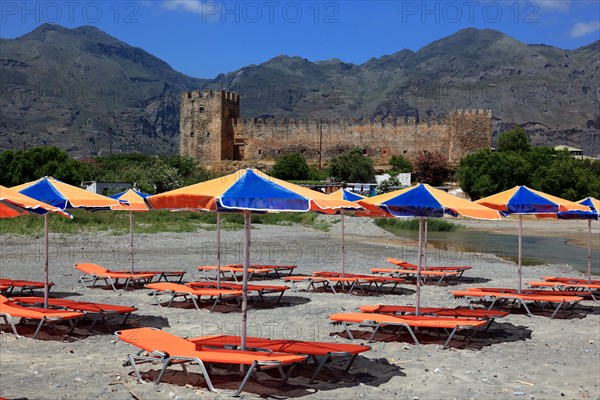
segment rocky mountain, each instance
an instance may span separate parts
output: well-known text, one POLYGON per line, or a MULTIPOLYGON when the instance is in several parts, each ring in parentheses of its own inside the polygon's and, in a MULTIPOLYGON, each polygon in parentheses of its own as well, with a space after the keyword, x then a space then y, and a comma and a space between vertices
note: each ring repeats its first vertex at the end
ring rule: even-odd
POLYGON ((132 47, 92 27, 69 29, 54 25, 43 25, 25 36, 0 42, 0 80, 2 87, 0 118, 0 148, 20 148, 24 145, 58 144, 78 156, 107 152, 112 141, 112 152, 172 153, 177 151, 178 117, 178 92, 191 89, 223 89, 240 93, 242 117, 264 116, 312 118, 346 117, 413 116, 443 115, 454 109, 467 108, 492 109, 495 121, 494 134, 518 125, 525 127, 535 143, 544 145, 567 144, 584 148, 586 154, 600 155, 600 41, 571 51, 544 45, 527 45, 497 31, 466 29, 432 43, 416 52, 405 50, 357 65, 334 59, 314 62, 298 57, 278 56, 259 65, 251 65, 213 79, 195 79, 176 72, 165 63, 140 49, 132 47))
POLYGON ((57 145, 77 156, 97 155, 108 152, 111 145, 115 152, 173 153, 177 151, 179 92, 204 85, 205 80, 191 78, 175 71, 166 63, 141 49, 130 46, 93 27, 85 26, 74 29, 67 29, 57 25, 46 24, 25 35, 13 40, 1 39, 0 44, 0 81, 2 85, 0 109, 0 148, 18 148, 41 145, 57 145))

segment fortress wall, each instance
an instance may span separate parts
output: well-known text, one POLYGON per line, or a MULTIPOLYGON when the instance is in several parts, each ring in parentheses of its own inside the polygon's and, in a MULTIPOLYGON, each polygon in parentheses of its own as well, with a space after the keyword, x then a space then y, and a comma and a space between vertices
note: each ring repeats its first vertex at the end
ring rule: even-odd
POLYGON ((269 120, 239 120, 234 122, 234 137, 244 137, 245 142, 243 159, 252 161, 277 159, 283 155, 296 152, 303 153, 309 162, 318 162, 319 154, 319 143, 321 139, 322 159, 326 161, 354 148, 364 149, 365 155, 374 158, 377 163, 387 163, 392 155, 402 155, 412 160, 420 149, 438 150, 447 155, 449 150, 449 135, 447 126, 436 123, 429 125, 425 123, 418 124, 412 119, 406 122, 401 120, 381 122, 338 120, 329 121, 307 120, 292 120, 279 121, 269 120))
POLYGON ((458 163, 463 156, 483 148, 491 148, 492 144, 492 114, 491 110, 457 110, 446 117, 446 123, 448 127, 450 138, 450 147, 448 160, 452 163, 458 163))

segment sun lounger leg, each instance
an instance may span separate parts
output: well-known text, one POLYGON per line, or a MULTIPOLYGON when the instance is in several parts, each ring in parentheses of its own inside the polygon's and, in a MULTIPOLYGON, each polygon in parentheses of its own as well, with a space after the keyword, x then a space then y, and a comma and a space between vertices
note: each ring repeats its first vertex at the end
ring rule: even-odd
POLYGON ((448 337, 442 348, 442 349, 446 349, 447 348, 449 343, 454 335, 457 331, 458 327, 455 327, 450 333, 448 336, 448 337))
POLYGON ((131 365, 137 378, 139 383, 144 383, 138 368, 135 362, 134 356, 130 355, 128 357, 128 364, 131 365))
POLYGON ((286 291, 281 291, 281 292, 276 301, 277 304, 280 303, 281 300, 285 292, 286 291))
POLYGON ((342 322, 342 324, 345 330, 348 335, 350 340, 355 340, 351 332, 347 323, 346 322, 342 322))
POLYGON ((401 324, 401 328, 402 327, 406 328, 408 332, 411 336, 414 341, 418 349, 420 344, 414 333, 411 327, 405 324, 401 324))
POLYGON ((323 358, 319 363, 315 371, 311 377, 308 383, 311 384, 312 384, 320 372, 321 370, 329 360, 330 358, 330 356, 328 355, 324 357, 323 358))
POLYGON ((370 326, 373 328, 373 332, 371 336, 368 341, 368 343, 372 342, 378 331, 381 326, 378 322, 377 324, 373 324, 369 325, 366 326, 370 326))
POLYGON ((554 317, 557 313, 561 307, 564 303, 564 301, 561 301, 558 305, 555 310, 551 316, 551 319, 554 318, 554 317))
POLYGON ((40 321, 34 334, 32 338, 35 339, 40 331, 42 326, 45 322, 46 321, 46 317, 43 317, 40 321))
MULTIPOLYGON (((218 295, 215 300, 210 310, 211 314, 212 313, 221 299, 221 295, 218 295)), ((194 304, 195 304, 197 309, 199 309, 196 302, 194 300, 194 304)))
POLYGON ((533 315, 529 309, 525 302, 524 302, 519 299, 519 304, 522 305, 526 312, 529 317, 533 317, 533 315))
POLYGON ((160 302, 158 298, 157 292, 153 290, 151 293, 152 297, 153 296, 156 303, 156 305, 161 306, 160 302))
POLYGON ((17 332, 16 327, 12 318, 10 315, 4 313, 0 314, 0 315, 5 321, 7 323, 10 325, 16 338, 18 339, 21 337, 17 332))

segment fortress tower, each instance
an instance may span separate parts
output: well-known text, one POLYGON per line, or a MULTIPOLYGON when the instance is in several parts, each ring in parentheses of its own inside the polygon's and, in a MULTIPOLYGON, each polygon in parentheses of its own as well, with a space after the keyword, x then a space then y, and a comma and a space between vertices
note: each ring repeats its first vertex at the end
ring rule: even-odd
POLYGON ((193 157, 207 166, 216 165, 225 160, 258 161, 273 161, 288 153, 301 152, 309 163, 326 162, 337 155, 357 147, 362 149, 364 155, 374 158, 377 164, 387 164, 392 156, 401 155, 413 161, 421 150, 438 151, 445 155, 451 165, 456 165, 464 155, 491 146, 492 128, 492 114, 490 110, 457 110, 449 113, 445 119, 434 117, 428 120, 411 118, 364 119, 360 118, 324 120, 282 119, 240 119, 240 98, 238 94, 223 91, 207 92, 192 91, 180 94, 180 155, 193 157))
POLYGON ((232 120, 240 117, 240 98, 238 94, 222 91, 192 91, 181 93, 180 98, 180 132, 179 153, 184 156, 192 157, 206 164, 233 159, 233 135, 232 120))

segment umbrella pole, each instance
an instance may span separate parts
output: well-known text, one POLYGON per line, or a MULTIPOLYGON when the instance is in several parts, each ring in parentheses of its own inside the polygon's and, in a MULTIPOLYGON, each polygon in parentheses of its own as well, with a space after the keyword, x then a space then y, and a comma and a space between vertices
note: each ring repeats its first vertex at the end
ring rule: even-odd
POLYGON ((217 288, 220 289, 221 287, 221 281, 220 283, 221 277, 221 236, 220 238, 221 230, 221 216, 219 212, 217 212, 216 223, 216 230, 217 250, 216 248, 217 256, 217 288))
POLYGON ((342 209, 341 214, 341 230, 342 234, 341 239, 341 265, 342 277, 346 276, 345 275, 345 244, 344 239, 345 235, 344 216, 344 212, 342 209))
POLYGON ((518 238, 518 293, 520 294, 522 291, 522 215, 519 215, 518 238))
POLYGON ((130 216, 129 220, 130 224, 130 235, 131 255, 131 272, 134 272, 134 245, 133 226, 133 211, 130 210, 130 216))
POLYGON ((428 252, 427 254, 428 246, 428 220, 426 217, 424 220, 424 248, 423 259, 424 259, 423 263, 423 267, 426 268, 427 266, 427 258, 428 252))
POLYGON ((422 259, 422 241, 423 223, 424 218, 420 217, 419 219, 418 254, 418 267, 417 271, 416 292, 416 309, 415 313, 417 316, 420 315, 420 291, 421 281, 422 259))
POLYGON ((44 308, 48 308, 49 288, 49 244, 48 221, 48 212, 44 216, 44 230, 45 252, 45 274, 44 297, 44 308))
POLYGON ((248 274, 248 270, 250 262, 250 219, 251 215, 249 210, 243 211, 244 219, 244 256, 243 269, 242 300, 242 311, 241 334, 241 349, 246 351, 246 346, 247 326, 246 322, 247 318, 247 296, 248 274))
POLYGON ((591 258, 592 238, 592 223, 591 219, 588 219, 588 283, 590 284, 592 283, 591 270, 591 258))

